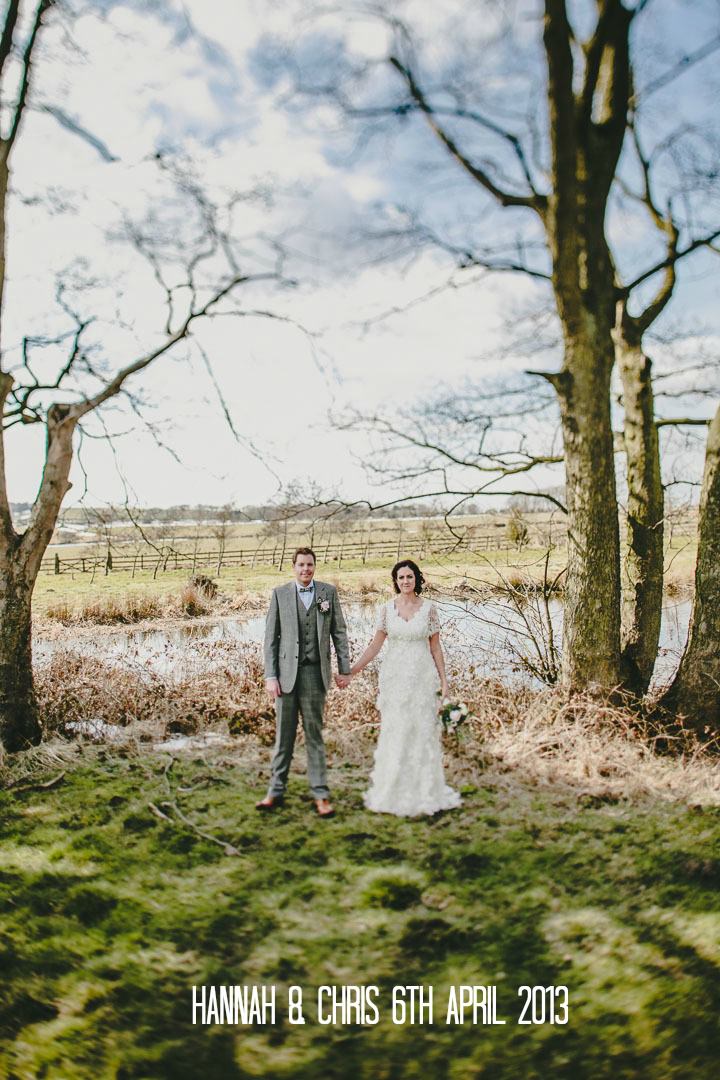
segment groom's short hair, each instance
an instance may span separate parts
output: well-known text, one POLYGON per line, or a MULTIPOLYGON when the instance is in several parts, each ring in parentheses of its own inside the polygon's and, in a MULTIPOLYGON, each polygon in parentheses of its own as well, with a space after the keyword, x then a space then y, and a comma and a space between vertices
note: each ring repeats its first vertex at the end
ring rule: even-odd
POLYGON ((315 553, 310 547, 304 546, 306 547, 300 547, 296 549, 293 555, 292 562, 293 567, 296 562, 299 555, 308 555, 312 556, 314 564, 317 562, 316 558, 315 553))

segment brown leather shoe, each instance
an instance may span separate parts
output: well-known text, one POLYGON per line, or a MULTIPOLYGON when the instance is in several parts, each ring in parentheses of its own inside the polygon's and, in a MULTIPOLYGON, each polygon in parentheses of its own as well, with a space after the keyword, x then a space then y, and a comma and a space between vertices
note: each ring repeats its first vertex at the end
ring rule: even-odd
POLYGON ((329 800, 324 798, 322 799, 317 799, 314 803, 318 816, 322 818, 329 818, 334 816, 335 811, 329 800))
POLYGON ((263 812, 269 812, 274 810, 283 805, 284 801, 284 796, 267 796, 262 800, 255 804, 256 810, 263 812))

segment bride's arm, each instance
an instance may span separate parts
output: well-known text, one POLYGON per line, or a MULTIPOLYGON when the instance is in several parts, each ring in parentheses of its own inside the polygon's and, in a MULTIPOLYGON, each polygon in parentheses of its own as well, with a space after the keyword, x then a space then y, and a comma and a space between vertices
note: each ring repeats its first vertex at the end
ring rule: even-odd
POLYGON ((378 629, 370 643, 358 660, 352 666, 349 671, 350 676, 354 676, 364 669, 379 653, 388 634, 384 630, 378 629))
POLYGON ((440 625, 436 607, 431 602, 428 620, 428 627, 431 632, 429 636, 429 645, 432 656, 440 678, 441 686, 441 694, 442 698, 448 697, 448 687, 444 657, 440 640, 440 625))

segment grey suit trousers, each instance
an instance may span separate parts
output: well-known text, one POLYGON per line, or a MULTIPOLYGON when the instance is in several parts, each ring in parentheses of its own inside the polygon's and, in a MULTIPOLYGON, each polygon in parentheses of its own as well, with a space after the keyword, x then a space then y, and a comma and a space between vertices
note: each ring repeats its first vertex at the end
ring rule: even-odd
POLYGON ((292 691, 280 695, 276 700, 276 740, 271 766, 271 776, 268 796, 279 797, 284 793, 294 749, 299 714, 302 718, 306 747, 309 785, 314 799, 328 798, 325 751, 322 734, 323 716, 326 694, 320 664, 301 664, 298 668, 297 677, 292 691))

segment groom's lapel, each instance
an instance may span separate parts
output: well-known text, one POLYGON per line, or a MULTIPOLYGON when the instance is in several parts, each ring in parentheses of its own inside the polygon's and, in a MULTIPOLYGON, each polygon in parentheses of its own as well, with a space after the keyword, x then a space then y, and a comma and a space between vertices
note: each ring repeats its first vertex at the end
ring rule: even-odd
POLYGON ((297 603, 298 604, 296 583, 293 581, 288 583, 283 592, 284 599, 288 612, 295 620, 296 631, 296 635, 299 641, 300 628, 299 625, 297 603))

